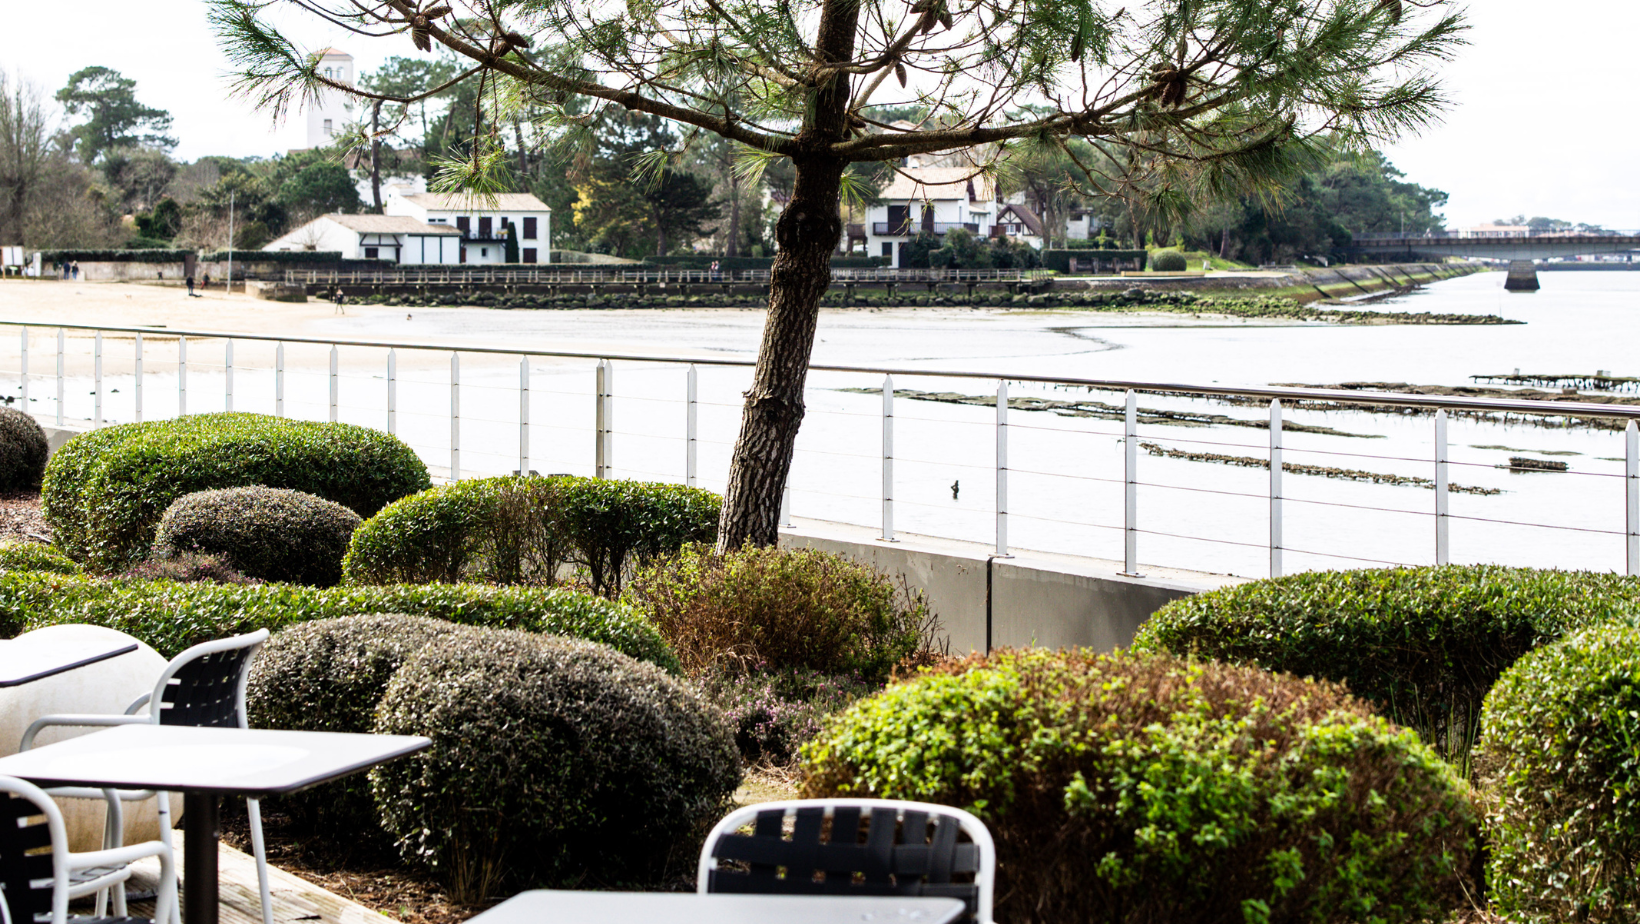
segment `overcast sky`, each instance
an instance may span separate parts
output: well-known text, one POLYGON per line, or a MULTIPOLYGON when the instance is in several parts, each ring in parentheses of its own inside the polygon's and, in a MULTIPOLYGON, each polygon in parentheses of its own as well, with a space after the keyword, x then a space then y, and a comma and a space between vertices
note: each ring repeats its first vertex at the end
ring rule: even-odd
MULTIPOLYGON (((1635 75, 1633 44, 1640 31, 1640 4, 1630 0, 1567 0, 1550 6, 1534 0, 1479 0, 1470 8, 1471 43, 1445 73, 1455 104, 1443 122, 1387 148, 1391 159, 1414 181, 1450 193, 1449 225, 1465 226, 1522 213, 1591 222, 1613 228, 1640 228, 1640 179, 1636 173, 1635 143, 1640 131, 1630 92, 1635 75)), ((0 67, 55 93, 76 69, 94 64, 110 67, 137 81, 139 100, 173 112, 180 143, 175 156, 190 160, 206 154, 269 155, 305 144, 305 127, 297 117, 281 127, 226 94, 227 65, 207 25, 202 0, 68 0, 59 4, 7 0, 0 37, 0 67)), ((353 53, 366 73, 390 54, 415 54, 407 37, 365 41, 310 28, 299 35, 307 48, 333 44, 353 53)))

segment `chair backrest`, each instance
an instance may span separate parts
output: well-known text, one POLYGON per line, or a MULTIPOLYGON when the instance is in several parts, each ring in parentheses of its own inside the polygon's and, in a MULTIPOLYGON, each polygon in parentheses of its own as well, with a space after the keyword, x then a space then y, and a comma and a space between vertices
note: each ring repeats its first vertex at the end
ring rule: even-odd
POLYGON ((720 820, 706 840, 700 861, 697 885, 699 893, 735 893, 953 897, 964 901, 968 911, 962 920, 976 924, 991 924, 995 847, 985 825, 965 810, 923 803, 864 799, 825 799, 766 803, 742 808, 720 820), (754 829, 748 835, 739 831, 748 824, 754 829))
POLYGON ((247 724, 244 703, 249 670, 255 656, 270 634, 263 629, 249 634, 204 643, 189 648, 170 661, 161 675, 149 702, 150 715, 155 724, 181 726, 245 728, 247 724))
POLYGON ((33 924, 38 920, 51 920, 58 906, 67 913, 67 875, 62 863, 66 835, 60 811, 50 797, 31 783, 11 777, 0 777, 0 907, 12 924, 33 924))

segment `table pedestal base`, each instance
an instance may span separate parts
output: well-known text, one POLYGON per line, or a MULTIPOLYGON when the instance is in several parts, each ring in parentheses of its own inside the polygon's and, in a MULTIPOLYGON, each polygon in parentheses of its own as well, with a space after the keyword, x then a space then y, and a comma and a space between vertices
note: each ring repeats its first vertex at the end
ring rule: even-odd
POLYGON ((220 836, 220 796, 216 794, 188 792, 184 796, 184 820, 185 840, 183 853, 184 887, 182 915, 184 924, 219 924, 218 851, 220 836))

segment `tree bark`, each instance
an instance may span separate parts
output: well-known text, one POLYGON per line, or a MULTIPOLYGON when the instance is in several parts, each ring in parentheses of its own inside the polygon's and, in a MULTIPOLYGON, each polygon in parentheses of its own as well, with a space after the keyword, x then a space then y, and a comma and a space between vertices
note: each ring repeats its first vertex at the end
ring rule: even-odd
POLYGON ((381 189, 379 162, 380 141, 379 136, 379 117, 382 104, 382 100, 375 100, 372 106, 371 119, 371 141, 370 170, 374 211, 379 214, 382 210, 381 189))
POLYGON ((731 163, 729 174, 730 203, 729 232, 725 249, 725 256, 731 258, 739 257, 740 207, 739 180, 734 171, 731 163))

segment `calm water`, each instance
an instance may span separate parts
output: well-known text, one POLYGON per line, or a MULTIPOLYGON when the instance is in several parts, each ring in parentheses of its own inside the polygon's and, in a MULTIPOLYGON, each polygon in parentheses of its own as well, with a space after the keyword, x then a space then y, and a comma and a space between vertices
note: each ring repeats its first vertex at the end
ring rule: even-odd
MULTIPOLYGON (((1376 381, 1461 385, 1472 375, 1503 372, 1639 374, 1640 273, 1542 273, 1543 290, 1530 296, 1503 293, 1501 272, 1448 281, 1379 307, 1388 310, 1502 314, 1525 325, 1469 327, 1279 325, 1069 312, 1017 312, 932 309, 825 313, 815 353, 817 362, 1175 382, 1253 384, 1376 381)), ((1610 570, 1623 568, 1622 433, 1451 422, 1452 482, 1502 490, 1490 496, 1451 494, 1453 559, 1610 570), (1543 453, 1571 464, 1568 474, 1518 475, 1496 467, 1510 455, 1543 453)), ((1013 410, 1009 422, 1009 533, 1013 547, 1120 558, 1122 447, 1118 422, 1013 410)), ((527 345, 532 348, 755 356, 763 315, 753 311, 516 311, 415 309, 411 321, 392 315, 328 320, 320 336, 527 345)), ((1140 456, 1141 563, 1258 576, 1268 571, 1268 471, 1140 456)), ((896 525, 899 531, 991 542, 994 535, 995 410, 901 399, 896 404, 896 525)), ((1288 570, 1434 560, 1434 491, 1287 474, 1285 527, 1288 570)), ((880 396, 840 390, 879 386, 877 377, 815 373, 793 478, 795 515, 875 525, 880 517, 880 396)), ((684 373, 681 367, 622 361, 616 370, 616 475, 681 481, 684 470, 684 373)), ((1366 414, 1289 412, 1287 421, 1335 428, 1348 436, 1287 433, 1287 462, 1431 478, 1433 425, 1429 418, 1366 414)), ((531 364, 529 467, 545 472, 589 472, 592 465, 592 363, 539 361, 531 364)), ((462 355, 460 463, 464 474, 510 471, 518 467, 518 361, 462 355)), ((417 361, 400 351, 397 428, 432 465, 450 463, 448 357, 417 361)), ((747 372, 700 367, 699 474, 703 487, 722 488, 747 372)), ((385 356, 357 348, 343 352, 339 418, 376 427, 385 425, 385 356)), ((1142 425, 1139 438, 1168 448, 1254 457, 1268 453, 1265 430, 1142 425)), ((324 418, 329 404, 324 354, 290 350, 286 413, 324 418)), ((271 358, 242 343, 236 356, 235 409, 272 410, 271 358)), ((197 348, 190 350, 189 411, 221 409, 222 376, 197 348)), ((151 417, 175 408, 175 368, 157 351, 145 380, 151 417)), ((897 377, 895 388, 985 394, 996 382, 929 376, 897 377)), ((1140 396, 1140 407, 1206 410, 1250 421, 1268 416, 1259 408, 1140 396)), ((1010 393, 1120 402, 1122 396, 1015 386, 1010 393)), ((124 392, 105 398, 105 415, 119 420, 128 380, 124 392)), ((119 387, 119 370, 110 370, 104 387, 119 387)))

